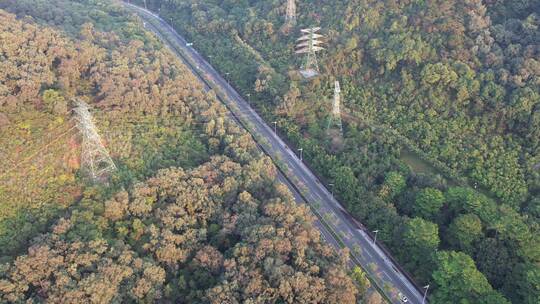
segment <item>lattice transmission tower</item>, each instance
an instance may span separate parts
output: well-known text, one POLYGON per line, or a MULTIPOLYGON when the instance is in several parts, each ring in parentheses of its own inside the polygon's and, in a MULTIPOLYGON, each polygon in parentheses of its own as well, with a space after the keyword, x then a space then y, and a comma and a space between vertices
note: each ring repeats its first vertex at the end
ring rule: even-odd
POLYGON ((82 137, 81 168, 87 170, 94 181, 101 181, 107 179, 112 172, 116 170, 116 167, 103 143, 95 125, 87 104, 82 101, 78 100, 75 103, 76 107, 74 109, 77 126, 81 133, 82 137))
POLYGON ((288 24, 295 24, 296 20, 296 1, 294 0, 287 0, 286 15, 285 19, 288 24))
POLYGON ((320 51, 324 50, 323 43, 320 39, 324 37, 323 35, 316 33, 322 28, 318 27, 302 29, 303 36, 297 39, 298 43, 296 46, 295 54, 306 54, 306 56, 300 72, 305 78, 310 78, 315 76, 319 74, 319 68, 316 53, 320 51))
POLYGON ((341 112, 340 105, 341 101, 340 94, 341 93, 339 81, 335 81, 334 90, 333 104, 332 111, 331 115, 328 120, 328 129, 336 127, 339 131, 341 136, 343 135, 343 130, 341 116, 341 112))

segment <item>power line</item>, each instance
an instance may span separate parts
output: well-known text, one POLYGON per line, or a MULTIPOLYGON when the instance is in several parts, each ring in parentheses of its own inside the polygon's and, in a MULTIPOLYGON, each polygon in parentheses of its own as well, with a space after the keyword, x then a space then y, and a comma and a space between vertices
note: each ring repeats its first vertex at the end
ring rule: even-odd
MULTIPOLYGON (((189 124, 206 124, 216 119, 223 118, 231 118, 235 116, 255 116, 259 115, 257 112, 249 110, 241 111, 235 111, 234 113, 228 110, 221 112, 214 112, 206 115, 200 113, 197 115, 212 119, 207 121, 198 121, 196 118, 191 121, 185 123, 189 124)), ((142 121, 138 120, 134 123, 141 124, 159 124, 153 121, 142 121)), ((120 120, 119 123, 128 122, 134 122, 129 120, 120 120)), ((135 116, 132 118, 137 118, 141 116, 135 116)), ((126 116, 122 116, 122 118, 126 118, 126 116)), ((169 123, 172 120, 168 120, 169 123)))
MULTIPOLYGON (((50 142, 50 138, 54 138, 54 136, 50 136, 51 135, 55 133, 55 132, 64 128, 64 124, 63 124, 56 126, 49 130, 47 130, 49 136, 46 139, 39 141, 36 142, 46 142, 44 143, 50 142)), ((22 145, 18 145, 14 147, 9 147, 10 150, 15 150, 19 147, 23 145, 26 146, 28 145, 26 144, 22 144, 22 145)), ((72 120, 68 120, 68 122, 70 121, 72 120)), ((16 162, 16 159, 15 161, 12 162, 16 162)), ((24 121, 26 121, 25 119, 24 121)))
POLYGON ((28 157, 18 162, 16 165, 9 169, 0 176, 0 178, 2 178, 6 176, 11 172, 16 169, 22 164, 32 159, 42 152, 44 151, 50 146, 66 135, 71 131, 77 127, 73 126, 65 132, 58 136, 34 153, 28 157))
MULTIPOLYGON (((44 151, 50 146, 55 143, 74 129, 78 126, 74 126, 69 129, 61 134, 55 137, 50 140, 44 145, 40 147, 33 153, 29 156, 20 161, 16 162, 10 159, 9 158, 10 162, 14 164, 11 168, 4 172, 0 177, 2 178, 7 175, 11 172, 16 169, 21 165, 34 158, 38 155, 44 151)), ((132 121, 122 121, 124 122, 138 124, 160 124, 157 122, 132 121)), ((178 125, 182 130, 197 131, 201 131, 201 128, 186 128, 178 125)), ((210 122, 210 121, 206 122, 190 122, 195 123, 206 124, 210 122)), ((55 131, 60 129, 63 127, 60 126, 50 131, 55 131)), ((104 132, 109 134, 113 132, 111 132, 104 132)), ((220 116, 219 118, 224 118, 220 116)), ((7 155, 6 158, 7 160, 7 155)))
MULTIPOLYGON (((0 178, 7 176, 11 172, 16 169, 21 165, 34 158, 74 129, 78 127, 83 135, 83 155, 85 154, 84 139, 91 140, 87 144, 86 150, 87 156, 81 156, 81 159, 91 159, 91 155, 88 155, 88 153, 92 154, 98 152, 95 146, 99 143, 102 147, 101 139, 97 133, 97 129, 94 124, 90 113, 84 113, 88 111, 88 105, 84 104, 83 108, 80 108, 80 104, 73 110, 77 115, 78 125, 71 127, 66 131, 50 140, 43 146, 42 146, 35 152, 21 161, 16 162, 12 161, 15 165, 3 173, 0 178), (91 134, 93 129, 96 134, 91 134), (96 136, 97 134, 98 142, 96 142, 96 136), (82 126, 80 122, 84 122, 82 126)), ((201 122, 199 121, 192 121, 188 124, 200 124, 202 125, 210 123, 214 119, 224 118, 234 121, 235 116, 242 117, 256 116, 259 114, 254 111, 237 111, 235 114, 228 110, 210 114, 212 120, 201 122)), ((131 123, 139 125, 163 125, 163 122, 134 120, 122 120, 121 123, 131 123)), ((103 148, 111 162, 105 161, 113 166, 105 167, 106 171, 97 170, 92 173, 93 178, 96 178, 103 173, 109 171, 109 169, 116 168, 104 146, 103 148)), ((201 128, 187 128, 179 124, 173 124, 171 125, 180 127, 183 131, 202 131, 201 128)), ((87 164, 92 168, 92 165, 96 170, 95 162, 102 160, 99 156, 94 162, 94 165, 87 164)), ((48 132, 51 133, 62 128, 64 126, 60 126, 48 132)), ((113 134, 110 131, 105 134, 113 134)), ((103 152, 101 148, 97 149, 103 152)))

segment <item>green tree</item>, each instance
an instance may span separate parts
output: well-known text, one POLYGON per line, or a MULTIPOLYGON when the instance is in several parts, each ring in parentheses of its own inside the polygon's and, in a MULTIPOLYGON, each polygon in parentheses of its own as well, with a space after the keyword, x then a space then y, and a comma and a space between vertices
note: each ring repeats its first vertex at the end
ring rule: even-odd
POLYGON ((401 255, 407 262, 407 266, 424 279, 429 278, 433 264, 433 259, 440 242, 437 225, 421 218, 414 218, 407 221, 404 226, 404 230, 402 236, 402 247, 400 251, 401 255))
POLYGON ((486 277, 494 288, 500 288, 504 286, 506 280, 515 272, 518 267, 518 261, 516 257, 512 257, 509 250, 509 244, 495 238, 486 238, 480 241, 479 241, 476 247, 475 257, 475 261, 478 268, 486 277))
POLYGON ((480 219, 474 214, 466 214, 456 217, 449 227, 448 232, 448 242, 455 248, 466 252, 471 254, 473 249, 473 243, 477 240, 483 235, 482 230, 482 224, 480 219))
POLYGON ((453 71, 452 67, 446 64, 442 63, 437 63, 435 64, 427 64, 423 69, 421 73, 422 80, 426 83, 432 85, 439 83, 445 86, 449 86, 454 87, 458 77, 457 72, 453 71))
POLYGON ((386 174, 384 182, 379 192, 381 198, 390 200, 402 193, 406 186, 406 181, 404 176, 398 172, 392 171, 386 174))
POLYGON ((362 294, 366 294, 365 293, 371 286, 371 284, 365 273, 359 266, 355 266, 352 271, 351 276, 353 280, 354 280, 359 288, 359 292, 362 294))
POLYGON ((494 291, 483 274, 478 271, 471 257, 461 252, 449 251, 451 252, 443 251, 437 253, 437 268, 433 273, 432 277, 437 287, 431 298, 432 303, 462 303, 495 304, 502 304, 509 303, 503 296, 494 291))
POLYGON ((540 267, 533 265, 529 265, 531 266, 526 272, 523 288, 521 288, 521 292, 527 303, 540 303, 540 267))
POLYGON ((431 219, 435 217, 440 209, 444 205, 445 198, 443 194, 440 190, 432 188, 425 188, 418 192, 416 196, 415 203, 413 207, 413 214, 427 219, 431 219))

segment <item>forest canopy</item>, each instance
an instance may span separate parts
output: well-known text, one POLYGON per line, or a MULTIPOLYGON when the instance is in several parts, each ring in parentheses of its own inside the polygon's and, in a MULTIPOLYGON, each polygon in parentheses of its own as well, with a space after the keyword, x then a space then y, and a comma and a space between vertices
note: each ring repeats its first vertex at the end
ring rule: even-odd
MULTIPOLYGON (((211 91, 207 91, 188 69, 152 35, 144 31, 141 22, 114 2, 104 1, 0 1, 0 17, 0 120, 1 156, 14 161, 27 160, 14 170, 10 163, 1 163, 9 174, 3 175, 0 185, 0 302, 102 303, 113 302, 237 303, 246 301, 292 303, 354 303, 363 295, 349 274, 347 252, 337 252, 323 241, 308 207, 297 205, 288 189, 277 181, 275 166, 258 149, 251 137, 232 120, 222 115, 225 110, 211 91), (75 97, 89 104, 104 143, 117 167, 107 183, 93 183, 86 178, 79 162, 81 140, 74 128, 70 110, 75 97)), ((365 281, 365 273, 356 268, 355 276, 365 281)))
POLYGON ((216 66, 269 122, 277 121, 279 133, 298 148, 303 148, 306 160, 334 191, 351 214, 372 230, 378 230, 380 239, 422 286, 430 283, 432 299, 444 302, 453 302, 446 296, 451 294, 465 302, 477 303, 479 294, 490 303, 536 303, 540 301, 539 253, 540 185, 540 36, 540 4, 539 0, 517 1, 456 0, 452 1, 377 1, 371 0, 297 1, 296 25, 287 24, 285 19, 286 1, 255 1, 199 0, 177 1, 147 0, 146 5, 167 20, 216 66), (303 58, 293 54, 300 29, 320 25, 326 49, 319 58, 321 73, 317 78, 306 80, 297 72, 303 58), (328 127, 334 80, 341 82, 343 137, 336 141, 328 127), (469 277, 460 282, 450 278, 461 276, 454 267, 468 268, 469 277))
MULTIPOLYGON (((288 194, 272 181, 273 167, 257 150, 250 136, 220 114, 226 110, 154 36, 144 31, 139 19, 123 10, 116 0, 0 0, 0 43, 0 158, 0 201, 0 295, 3 301, 84 298, 94 290, 106 290, 103 300, 131 300, 222 301, 258 297, 280 301, 336 301, 337 290, 345 303, 360 296, 344 273, 344 261, 339 260, 318 240, 306 210, 294 206, 288 194), (104 141, 118 167, 108 186, 91 186, 84 180, 78 159, 80 139, 70 120, 71 101, 77 96, 90 103, 104 141), (307 245, 299 252, 292 245, 297 242, 307 245), (79 264, 73 270, 65 265, 74 261, 79 264), (200 210, 206 216, 199 219, 193 210, 200 210), (168 209, 177 216, 167 218, 168 209)), ((429 284, 432 303, 540 303, 540 1, 532 0, 377 1, 373 0, 297 1, 296 25, 285 23, 285 1, 175 0, 132 0, 157 12, 187 38, 231 83, 269 123, 275 121, 278 132, 295 148, 303 148, 305 160, 335 194, 347 210, 370 230, 379 230, 378 239, 421 286, 429 284), (319 58, 321 74, 307 81, 297 72, 303 58, 293 55, 300 28, 320 26, 326 49, 319 58), (341 81, 343 136, 328 126, 334 80, 341 81)), ((352 273, 360 282, 363 274, 352 273)))
POLYGON ((156 301, 224 303, 236 303, 250 300, 262 303, 273 302, 302 303, 356 303, 357 289, 344 270, 346 259, 338 259, 333 249, 324 243, 312 223, 314 218, 306 207, 298 207, 288 190, 274 182, 275 172, 268 172, 268 159, 255 159, 243 166, 224 156, 217 156, 201 166, 188 171, 178 168, 162 169, 156 176, 135 185, 130 192, 121 191, 106 200, 89 193, 81 200, 81 207, 73 209, 71 216, 60 219, 47 234, 41 236, 28 250, 27 254, 19 256, 13 264, 1 266, 5 269, 0 279, 0 300, 15 302, 27 299, 55 302, 97 302, 156 301))

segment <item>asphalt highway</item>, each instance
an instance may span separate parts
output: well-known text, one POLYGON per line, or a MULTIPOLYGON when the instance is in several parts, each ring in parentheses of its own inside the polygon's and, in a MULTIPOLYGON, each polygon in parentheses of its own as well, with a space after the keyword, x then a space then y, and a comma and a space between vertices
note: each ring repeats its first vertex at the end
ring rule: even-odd
POLYGON ((125 3, 125 5, 135 11, 145 22, 146 27, 156 33, 171 50, 182 59, 205 84, 222 94, 217 94, 234 116, 238 123, 248 130, 264 152, 269 156, 280 169, 279 179, 289 187, 298 203, 307 203, 317 218, 316 225, 325 240, 332 246, 337 249, 348 247, 350 251, 351 265, 359 265, 366 271, 370 279, 387 298, 393 303, 402 303, 399 294, 404 295, 408 299, 408 303, 423 303, 423 292, 416 287, 399 269, 389 256, 385 254, 366 231, 362 225, 352 218, 314 174, 309 169, 300 158, 297 151, 292 151, 274 131, 227 82, 217 72, 197 51, 166 22, 155 14, 140 7, 125 3))

